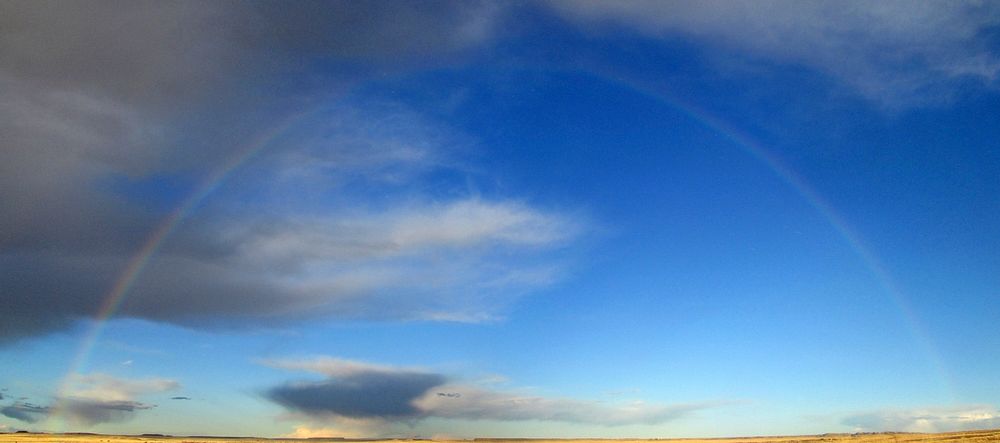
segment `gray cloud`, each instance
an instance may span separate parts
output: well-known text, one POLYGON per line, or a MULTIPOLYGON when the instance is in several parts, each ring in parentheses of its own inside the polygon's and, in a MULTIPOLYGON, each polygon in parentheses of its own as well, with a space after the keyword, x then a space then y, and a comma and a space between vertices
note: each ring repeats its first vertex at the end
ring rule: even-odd
POLYGON ((291 383, 273 388, 266 393, 271 400, 293 411, 312 416, 324 417, 333 416, 351 419, 396 419, 411 418, 421 415, 421 411, 414 406, 414 401, 434 387, 444 384, 446 380, 445 376, 412 369, 404 369, 330 358, 317 358, 309 360, 288 360, 266 361, 265 364, 283 369, 298 370, 322 374, 329 377, 324 381, 291 383))
POLYGON ((854 428, 859 431, 891 431, 924 432, 930 433, 982 429, 994 429, 1000 427, 1000 411, 995 406, 987 405, 960 405, 958 406, 918 408, 914 409, 886 410, 868 412, 847 417, 842 420, 843 424, 854 428))
POLYGON ((224 82, 247 79, 239 73, 249 64, 256 75, 293 70, 302 56, 374 60, 391 58, 392 62, 461 49, 490 38, 498 10, 485 2, 420 1, 396 6, 376 1, 306 1, 280 7, 266 2, 219 3, 209 5, 194 1, 171 2, 102 0, 85 5, 68 5, 53 1, 16 0, 3 3, 0 25, 4 35, 0 45, 4 71, 16 77, 107 96, 127 103, 169 105, 205 93, 224 82))
POLYGON ((50 408, 23 402, 15 402, 14 404, 0 408, 0 414, 5 416, 11 418, 29 423, 34 423, 44 419, 49 415, 50 408))
POLYGON ((1000 21, 1000 8, 989 2, 928 1, 917 4, 906 1, 867 2, 863 1, 832 2, 814 1, 669 1, 638 0, 619 2, 576 0, 556 0, 550 3, 558 13, 586 26, 619 24, 657 38, 681 35, 698 39, 760 58, 786 63, 791 62, 817 69, 838 79, 866 97, 889 106, 906 106, 947 100, 964 80, 995 88, 1000 70, 1000 57, 989 42, 1000 21))
POLYGON ((139 402, 122 400, 114 401, 93 400, 89 399, 68 398, 63 400, 59 405, 58 414, 74 422, 89 426, 103 423, 127 421, 132 418, 137 411, 151 409, 156 406, 139 402))
POLYGON ((329 377, 324 381, 291 383, 267 391, 268 398, 294 412, 319 420, 345 421, 349 426, 373 432, 382 425, 430 417, 471 420, 527 421, 553 421, 614 426, 632 424, 657 424, 681 418, 697 411, 719 405, 710 403, 698 404, 660 405, 637 402, 613 404, 568 398, 545 397, 517 391, 500 391, 473 385, 451 382, 443 375, 409 369, 389 367, 329 358, 319 358, 308 360, 286 360, 265 362, 275 367, 319 373, 329 377))
POLYGON ((289 384, 271 389, 267 396, 273 401, 293 411, 313 415, 333 415, 354 418, 404 418, 419 416, 422 412, 413 405, 413 401, 435 386, 443 384, 445 380, 441 375, 410 372, 383 373, 372 372, 355 374, 349 376, 317 382, 308 382, 289 384))
MULTIPOLYGON (((343 96, 350 85, 374 75, 456 59, 466 50, 488 43, 504 9, 485 2, 300 2, 279 7, 267 2, 218 3, 97 1, 83 6, 44 1, 0 2, 0 115, 0 198, 8 209, 0 213, 0 282, 5 309, 0 314, 0 343, 62 329, 93 315, 139 249, 193 185, 242 153, 251 138, 295 111, 318 106, 315 97, 343 96), (310 63, 324 63, 326 75, 302 71, 310 63)), ((232 186, 218 191, 175 231, 138 277, 118 315, 203 327, 277 326, 310 317, 479 321, 497 316, 517 296, 556 279, 560 268, 543 253, 565 243, 576 229, 567 217, 510 199, 488 200, 459 195, 434 195, 413 184, 434 173, 465 175, 460 157, 474 143, 405 109, 344 99, 278 139, 245 174, 231 173, 232 186)))
POLYGON ((15 419, 29 423, 35 423, 45 419, 56 413, 69 420, 86 426, 90 426, 102 423, 125 421, 133 417, 136 411, 150 409, 155 406, 133 401, 109 401, 74 398, 68 398, 60 401, 57 409, 51 406, 39 406, 28 403, 19 402, 0 409, 0 414, 15 419))

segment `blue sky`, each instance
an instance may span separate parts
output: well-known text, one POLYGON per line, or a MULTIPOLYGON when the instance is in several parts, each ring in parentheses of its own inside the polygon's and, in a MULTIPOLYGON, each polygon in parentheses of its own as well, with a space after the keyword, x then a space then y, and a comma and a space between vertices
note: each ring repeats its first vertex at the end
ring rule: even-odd
POLYGON ((1000 316, 1000 153, 997 143, 1000 10, 989 4, 945 2, 625 2, 553 1, 530 3, 428 2, 65 3, 9 2, 0 5, 0 130, 3 134, 0 230, 0 430, 283 436, 703 437, 865 431, 942 431, 1000 427, 1000 331, 993 325, 1000 316))

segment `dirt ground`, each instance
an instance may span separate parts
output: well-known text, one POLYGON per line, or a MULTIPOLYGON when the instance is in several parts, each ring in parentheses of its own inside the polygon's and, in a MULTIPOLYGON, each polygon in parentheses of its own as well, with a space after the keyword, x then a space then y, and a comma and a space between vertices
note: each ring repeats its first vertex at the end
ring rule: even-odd
MULTIPOLYGON (((454 440, 464 442, 489 443, 684 443, 870 443, 946 442, 953 443, 978 442, 1000 442, 1000 430, 990 430, 935 434, 901 433, 829 434, 810 436, 791 436, 701 439, 667 439, 645 440, 622 439, 618 440, 592 439, 583 440, 569 439, 560 440, 552 439, 488 439, 454 440)), ((426 440, 369 440, 325 439, 274 439, 219 437, 189 437, 152 435, 134 436, 103 435, 97 434, 43 434, 9 433, 0 435, 0 443, 194 443, 245 443, 262 442, 269 443, 292 442, 308 442, 312 443, 331 442, 402 443, 428 441, 426 440)))

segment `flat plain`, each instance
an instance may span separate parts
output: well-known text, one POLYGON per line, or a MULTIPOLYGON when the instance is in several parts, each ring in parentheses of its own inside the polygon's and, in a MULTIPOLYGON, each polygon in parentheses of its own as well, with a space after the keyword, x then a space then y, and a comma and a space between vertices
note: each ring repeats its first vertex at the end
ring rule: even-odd
MULTIPOLYGON (((945 442, 951 443, 1000 442, 1000 430, 984 430, 947 433, 878 433, 832 434, 797 436, 740 437, 724 438, 644 439, 517 439, 483 438, 463 440, 433 440, 445 442, 506 443, 771 443, 922 443, 945 442)), ((193 437, 149 435, 57 434, 7 433, 0 435, 0 442, 27 443, 227 443, 338 442, 391 443, 419 442, 430 441, 418 439, 351 439, 329 438, 293 439, 269 439, 249 437, 193 437)))

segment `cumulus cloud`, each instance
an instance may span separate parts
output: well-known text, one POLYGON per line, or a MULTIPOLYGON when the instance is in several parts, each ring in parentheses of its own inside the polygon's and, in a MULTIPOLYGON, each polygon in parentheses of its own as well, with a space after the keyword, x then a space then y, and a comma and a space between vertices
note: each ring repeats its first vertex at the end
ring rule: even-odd
POLYGON ((671 1, 637 0, 618 2, 579 0, 555 0, 549 4, 561 15, 586 26, 618 24, 657 38, 681 36, 690 37, 772 61, 797 63, 830 74, 869 98, 890 106, 910 105, 946 99, 959 82, 969 81, 995 88, 1000 70, 1000 56, 989 42, 1000 21, 1000 8, 989 2, 928 1, 917 4, 905 1, 866 2, 862 1, 833 2, 813 1, 671 1))
POLYGON ((0 414, 25 422, 34 423, 53 417, 58 417, 80 425, 90 426, 102 423, 127 421, 132 418, 137 411, 152 409, 155 405, 136 401, 134 397, 176 389, 180 386, 176 381, 162 378, 136 379, 123 379, 104 374, 77 375, 69 380, 67 389, 51 405, 42 406, 20 401, 0 409, 0 414))
POLYGON ((323 357, 305 360, 281 360, 264 362, 275 367, 313 372, 327 376, 323 381, 293 382, 267 390, 266 396, 291 412, 319 422, 331 421, 337 425, 334 429, 348 428, 367 431, 370 436, 395 424, 433 417, 451 419, 513 421, 550 421, 614 426, 633 424, 658 424, 681 418, 699 410, 714 406, 710 404, 659 405, 636 402, 614 404, 569 398, 547 397, 523 392, 498 390, 454 381, 444 375, 413 369, 392 367, 323 357))
POLYGON ((994 429, 1000 427, 1000 411, 995 406, 985 405, 961 405, 959 406, 918 408, 914 409, 885 410, 863 413, 843 418, 842 423, 859 431, 891 431, 924 432, 930 433, 982 429, 994 429))
POLYGON ((299 438, 303 439, 316 438, 326 438, 345 437, 340 429, 328 428, 316 428, 305 426, 300 426, 295 428, 293 432, 283 435, 284 438, 299 438))
POLYGON ((267 150, 238 170, 174 232, 134 283, 118 315, 200 327, 271 327, 318 316, 359 319, 480 321, 497 317, 516 297, 559 278, 561 265, 547 254, 571 240, 578 227, 568 216, 506 196, 487 198, 451 190, 464 188, 470 175, 462 160, 476 144, 444 126, 398 106, 347 97, 346 87, 374 75, 450 58, 490 41, 503 9, 485 2, 427 2, 391 5, 381 2, 301 2, 280 7, 259 2, 217 4, 101 1, 86 6, 14 0, 0 4, 0 131, 5 136, 0 156, 0 198, 9 210, 0 212, 0 284, 5 308, 0 315, 0 343, 65 328, 93 315, 146 240, 199 185, 199 181, 244 155, 254 138, 283 123, 289 114, 305 115, 273 138, 267 150), (302 71, 304 62, 333 67, 320 78, 302 71), (317 105, 316 97, 338 96, 338 105, 317 105), (282 89, 291 78, 299 87, 282 89))

